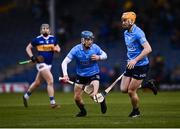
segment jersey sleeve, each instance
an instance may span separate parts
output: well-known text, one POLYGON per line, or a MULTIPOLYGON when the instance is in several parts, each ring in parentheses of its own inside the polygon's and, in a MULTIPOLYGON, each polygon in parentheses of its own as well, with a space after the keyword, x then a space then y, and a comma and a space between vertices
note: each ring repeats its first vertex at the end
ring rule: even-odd
POLYGON ((147 40, 145 34, 141 29, 137 34, 136 37, 137 35, 137 40, 141 43, 139 44, 144 44, 147 40))
POLYGON ((71 61, 74 57, 76 53, 76 49, 77 48, 73 47, 68 54, 67 57, 71 59, 71 61))
POLYGON ((37 43, 37 38, 34 38, 31 42, 32 46, 35 47, 37 43))
POLYGON ((58 43, 57 39, 58 38, 54 37, 54 45, 56 46, 58 43))
POLYGON ((103 52, 103 50, 96 44, 95 43, 96 52, 97 50, 97 55, 101 55, 103 52))
POLYGON ((101 56, 100 57, 100 60, 104 60, 107 59, 107 54, 97 45, 96 44, 97 55, 101 56))

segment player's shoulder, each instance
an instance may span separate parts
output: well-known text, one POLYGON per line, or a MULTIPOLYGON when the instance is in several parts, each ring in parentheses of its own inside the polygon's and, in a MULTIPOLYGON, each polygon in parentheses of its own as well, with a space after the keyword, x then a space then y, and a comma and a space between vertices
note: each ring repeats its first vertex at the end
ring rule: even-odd
POLYGON ((100 43, 94 43, 94 45, 97 49, 101 49, 101 46, 97 45, 100 43))
POLYGON ((57 38, 53 35, 48 35, 50 39, 51 38, 57 38))
POLYGON ((124 33, 125 36, 128 32, 128 30, 125 30, 124 33))
POLYGON ((145 33, 143 31, 139 26, 135 25, 134 26, 134 31, 140 33, 145 33))
POLYGON ((135 25, 134 32, 137 37, 141 37, 145 35, 144 31, 140 28, 140 27, 136 26, 135 25))
POLYGON ((32 42, 36 42, 40 40, 41 40, 41 35, 39 35, 35 37, 32 39, 32 42))
POLYGON ((81 48, 82 44, 80 43, 79 43, 75 45, 74 48, 81 48))
POLYGON ((92 46, 92 47, 99 48, 99 44, 98 46, 97 43, 93 43, 92 46))
POLYGON ((47 35, 50 37, 54 37, 54 35, 47 35))
MULTIPOLYGON (((48 35, 48 38, 55 38, 55 36, 53 35, 48 35)), ((43 35, 39 35, 37 36, 35 37, 37 38, 43 38, 43 35)))
POLYGON ((39 35, 35 37, 37 39, 42 38, 42 35, 39 35))
POLYGON ((74 50, 78 50, 82 49, 82 45, 83 44, 79 43, 72 48, 74 50))

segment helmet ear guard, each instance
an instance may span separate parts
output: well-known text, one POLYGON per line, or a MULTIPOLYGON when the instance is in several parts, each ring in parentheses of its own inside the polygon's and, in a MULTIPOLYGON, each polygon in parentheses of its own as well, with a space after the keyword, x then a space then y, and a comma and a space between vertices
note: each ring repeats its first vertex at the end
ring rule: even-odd
POLYGON ((81 42, 84 46, 84 38, 81 38, 81 42))

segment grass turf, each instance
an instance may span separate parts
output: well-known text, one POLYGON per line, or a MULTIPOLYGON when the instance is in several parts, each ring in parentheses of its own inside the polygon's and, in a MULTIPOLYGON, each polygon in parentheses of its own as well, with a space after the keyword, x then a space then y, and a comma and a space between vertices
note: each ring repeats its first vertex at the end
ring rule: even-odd
POLYGON ((149 92, 145 92, 139 91, 140 103, 140 108, 142 116, 138 118, 131 118, 127 117, 131 110, 130 100, 127 94, 123 94, 119 92, 111 92, 107 97, 107 103, 108 109, 106 114, 101 114, 100 109, 100 105, 94 102, 86 95, 84 95, 85 106, 88 113, 87 117, 79 118, 75 117, 75 114, 79 111, 75 105, 73 99, 73 93, 66 93, 56 92, 56 102, 62 106, 58 109, 51 109, 49 105, 49 99, 46 92, 34 92, 31 97, 29 101, 29 107, 24 109, 22 102, 22 94, 0 94, 0 127, 36 127, 65 127, 76 127, 80 128, 85 127, 89 128, 93 127, 100 128, 125 127, 133 128, 140 127, 147 127, 151 128, 156 127, 180 127, 180 92, 161 92, 156 96, 149 92))

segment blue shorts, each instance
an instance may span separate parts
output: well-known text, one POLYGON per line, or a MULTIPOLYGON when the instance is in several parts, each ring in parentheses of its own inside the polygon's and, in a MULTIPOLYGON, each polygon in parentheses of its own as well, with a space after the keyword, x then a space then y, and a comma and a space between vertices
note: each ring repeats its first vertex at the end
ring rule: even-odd
POLYGON ((149 64, 142 66, 135 66, 134 69, 130 69, 126 68, 126 70, 124 74, 124 76, 130 77, 134 78, 138 80, 142 80, 142 79, 146 78, 147 74, 149 70, 149 64))
POLYGON ((95 75, 87 77, 83 77, 78 75, 76 77, 76 83, 81 84, 82 84, 86 85, 91 83, 91 81, 96 80, 100 80, 100 75, 99 74, 95 74, 95 75))

